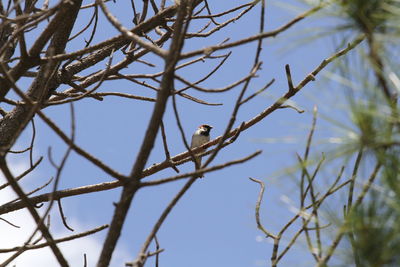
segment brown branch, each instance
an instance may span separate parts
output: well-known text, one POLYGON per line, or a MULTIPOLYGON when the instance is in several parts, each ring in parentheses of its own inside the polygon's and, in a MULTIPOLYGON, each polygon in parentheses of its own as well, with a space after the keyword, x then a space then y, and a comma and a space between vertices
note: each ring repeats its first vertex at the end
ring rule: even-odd
POLYGON ((270 237, 274 239, 275 239, 279 238, 267 230, 265 228, 262 224, 260 218, 260 208, 264 193, 265 189, 265 183, 260 180, 253 178, 250 177, 249 179, 254 182, 258 183, 260 186, 260 190, 256 204, 255 209, 255 216, 258 229, 262 231, 267 237, 270 237))
MULTIPOLYGON (((34 205, 44 202, 49 201, 51 198, 55 200, 61 199, 67 197, 85 194, 94 192, 98 192, 108 190, 122 186, 122 182, 118 181, 114 181, 108 182, 86 186, 79 187, 75 188, 56 191, 52 193, 47 193, 29 198, 29 201, 34 205)), ((3 204, 0 208, 0 214, 4 214, 27 207, 23 201, 16 201, 18 202, 7 204, 3 204)))
POLYGON ((219 17, 224 16, 240 9, 242 9, 250 5, 253 5, 254 3, 254 1, 251 1, 251 2, 241 5, 223 12, 215 14, 206 15, 192 16, 191 18, 192 20, 197 19, 208 19, 215 18, 219 17))
MULTIPOLYGON (((98 21, 97 20, 98 14, 98 9, 97 5, 95 6, 94 7, 94 11, 92 16, 87 24, 83 28, 74 35, 69 38, 68 41, 70 41, 74 39, 86 31, 90 26, 93 22, 94 21, 98 21)), ((97 22, 95 22, 95 24, 94 28, 96 28, 96 26, 97 22)), ((92 36, 90 37, 93 37, 93 33, 92 32, 92 36)), ((93 38, 89 38, 91 39, 93 38)))
POLYGON ((257 91, 240 102, 240 105, 242 105, 250 100, 263 92, 271 86, 275 81, 275 79, 273 79, 269 82, 262 88, 257 91))
MULTIPOLYGON (((87 236, 103 230, 109 227, 107 226, 109 225, 105 225, 98 227, 88 231, 74 235, 54 240, 55 243, 60 243, 64 242, 69 241, 87 236)), ((41 244, 35 245, 28 245, 28 244, 21 247, 17 247, 6 249, 0 249, 0 253, 6 253, 16 251, 23 249, 25 251, 29 250, 36 249, 44 248, 50 245, 48 242, 46 242, 41 244)))
POLYGON ((63 224, 68 230, 73 231, 75 230, 69 226, 66 220, 66 218, 64 214, 62 206, 61 199, 58 199, 57 202, 59 210, 60 216, 62 220, 63 224))
POLYGON ((358 171, 361 161, 363 154, 363 148, 361 148, 358 153, 357 156, 353 169, 351 180, 349 188, 348 196, 347 209, 346 213, 349 213, 350 209, 351 211, 352 206, 354 191, 354 187, 358 171))
POLYGON ((170 153, 168 147, 167 140, 166 136, 165 129, 163 122, 162 122, 160 126, 161 126, 161 130, 163 143, 164 150, 166 158, 166 161, 169 161, 171 164, 171 168, 177 172, 178 174, 179 172, 179 170, 174 164, 171 160, 170 153))
POLYGON ((286 64, 285 67, 286 73, 288 84, 289 91, 294 89, 292 79, 290 68, 289 64, 286 64))
POLYGON ((5 219, 0 217, 0 221, 1 220, 12 226, 16 228, 22 228, 20 226, 16 225, 5 219))

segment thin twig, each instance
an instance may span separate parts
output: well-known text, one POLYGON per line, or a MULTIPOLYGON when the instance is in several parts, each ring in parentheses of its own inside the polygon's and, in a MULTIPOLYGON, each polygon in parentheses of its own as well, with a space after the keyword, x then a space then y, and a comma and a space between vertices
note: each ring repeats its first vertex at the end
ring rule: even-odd
MULTIPOLYGON (((37 167, 41 162, 43 158, 44 157, 40 157, 32 166, 21 174, 15 177, 15 181, 19 181, 21 179, 25 177, 37 167)), ((7 183, 0 185, 0 190, 4 189, 5 188, 10 185, 8 182, 7 183)))
POLYGON ((167 140, 166 136, 165 129, 163 122, 161 122, 161 131, 163 143, 164 150, 166 158, 166 160, 171 162, 171 168, 177 172, 178 174, 179 172, 179 170, 174 164, 171 160, 170 153, 168 147, 167 140))
POLYGON ((16 225, 5 219, 0 217, 0 221, 1 220, 12 226, 16 228, 22 228, 20 226, 16 225))
POLYGON ((274 239, 277 239, 277 236, 276 236, 267 230, 265 228, 262 224, 260 218, 260 213, 259 215, 260 208, 264 193, 265 189, 265 183, 260 180, 253 178, 249 177, 250 180, 259 184, 260 186, 260 190, 256 204, 255 209, 255 214, 257 226, 267 237, 270 237, 274 239))

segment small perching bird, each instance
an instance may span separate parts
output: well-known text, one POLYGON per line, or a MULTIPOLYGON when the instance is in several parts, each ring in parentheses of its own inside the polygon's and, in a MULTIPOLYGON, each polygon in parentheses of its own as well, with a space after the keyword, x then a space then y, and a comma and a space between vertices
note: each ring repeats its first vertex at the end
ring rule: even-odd
MULTIPOLYGON (((191 144, 191 149, 201 146, 209 141, 210 141, 210 131, 213 127, 209 125, 205 124, 201 125, 200 125, 194 133, 192 137, 191 144)), ((195 161, 195 163, 196 169, 201 167, 201 156, 195 156, 196 163, 195 161)), ((205 149, 202 149, 202 150, 196 153, 196 154, 201 153, 205 151, 205 149)), ((201 178, 204 175, 200 175, 201 178)))

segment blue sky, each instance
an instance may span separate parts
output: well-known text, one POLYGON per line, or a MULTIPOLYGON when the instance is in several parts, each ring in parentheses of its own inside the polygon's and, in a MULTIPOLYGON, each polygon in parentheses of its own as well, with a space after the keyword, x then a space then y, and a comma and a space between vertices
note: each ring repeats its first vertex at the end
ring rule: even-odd
MULTIPOLYGON (((297 183, 299 175, 280 175, 284 169, 296 165, 295 153, 303 153, 307 133, 311 124, 312 109, 316 104, 322 114, 339 119, 347 117, 341 109, 343 99, 337 87, 322 82, 324 71, 316 82, 308 84, 292 101, 305 112, 301 115, 291 109, 280 109, 252 128, 242 133, 237 141, 222 151, 213 163, 218 164, 243 157, 259 149, 263 150, 263 154, 246 163, 208 174, 205 178, 197 181, 173 210, 157 235, 161 246, 165 250, 160 256, 161 266, 228 266, 232 267, 253 266, 269 266, 272 247, 271 243, 257 230, 254 217, 254 207, 259 187, 247 178, 252 177, 263 180, 267 188, 261 212, 261 218, 267 228, 276 234, 293 214, 290 205, 281 200, 283 195, 297 203, 298 195, 297 183), (269 138, 276 142, 263 142, 269 138)), ((88 98, 75 103, 77 144, 122 173, 129 173, 144 135, 152 109, 152 103, 110 97, 101 102, 88 98)), ((261 59, 263 63, 259 76, 251 84, 248 94, 256 91, 274 77, 276 81, 267 91, 244 106, 239 113, 235 126, 253 117, 267 107, 287 89, 284 65, 290 64, 294 81, 299 82, 325 58, 333 53, 335 45, 332 38, 321 38, 308 42, 302 42, 309 31, 321 25, 334 25, 335 21, 312 18, 299 23, 274 39, 265 40, 261 59)), ((185 181, 143 189, 135 196, 111 266, 122 266, 125 261, 133 260, 157 218, 185 181)), ((187 139, 197 126, 204 123, 213 124, 212 137, 222 135, 240 88, 219 94, 207 94, 191 91, 193 95, 214 103, 223 102, 223 106, 205 106, 183 99, 177 99, 187 139)), ((64 212, 71 227, 83 230, 109 223, 114 209, 113 203, 119 200, 120 188, 110 191, 63 199, 64 212)), ((21 182, 27 188, 35 188, 49 179, 55 172, 48 162, 47 149, 51 145, 54 158, 59 161, 67 147, 36 117, 37 134, 34 157, 44 156, 45 160, 36 173, 21 182)), ((251 43, 235 49, 224 67, 204 85, 207 89, 221 87, 247 75, 254 59, 256 43, 251 43)), ((59 188, 70 188, 113 180, 110 177, 73 152, 62 174, 59 188)), ((190 40, 185 43, 184 51, 191 51, 209 44, 216 44, 228 37, 233 41, 255 34, 258 30, 258 18, 260 7, 256 7, 240 20, 206 40, 190 40)), ((292 19, 300 12, 267 0, 266 30, 272 30, 292 19)), ((164 119, 171 156, 185 151, 172 110, 172 103, 170 100, 164 119)), ((72 247, 81 248, 74 255, 79 263, 83 252, 87 250, 90 267, 94 264, 106 230, 83 241, 74 241, 72 247)), ((312 262, 304 240, 300 238, 299 245, 294 247, 284 259, 281 266, 301 265, 309 267, 312 262)), ((111 91, 115 90, 142 95, 155 96, 152 92, 131 83, 110 81, 103 84, 99 91, 111 91)), ((46 108, 45 112, 63 129, 68 133, 70 124, 69 109, 67 105, 46 108)), ((207 64, 200 63, 178 73, 192 82, 208 71, 207 64)), ((144 72, 155 73, 163 67, 158 58, 147 57, 160 65, 156 69, 139 64, 134 64, 122 72, 128 74, 144 72)), ((317 129, 317 138, 321 140, 339 135, 328 122, 320 120, 317 129)), ((159 135, 147 165, 164 161, 162 141, 159 135)), ((103 26, 96 34, 95 43, 110 38, 115 31, 102 17, 103 26)), ((130 10, 113 9, 110 2, 110 9, 127 27, 132 25, 130 10)), ((68 232, 62 227, 59 216, 56 211, 52 216, 52 229, 61 237, 68 232)), ((29 126, 17 143, 15 149, 24 148, 29 143, 31 134, 29 126)), ((8 160, 16 166, 27 164, 27 156, 11 155, 8 160)), ((209 6, 216 12, 227 9, 226 2, 216 1, 209 6)), ((174 176, 173 170, 167 169, 145 180, 174 176)), ((45 250, 42 254, 26 253, 27 259, 46 258, 50 252, 45 250)), ((179 167, 181 174, 192 169, 194 164, 188 163, 179 167)), ((286 2, 306 11, 306 6, 293 1, 286 2)), ((23 89, 27 83, 21 79, 19 84, 23 89)), ((74 42, 81 46, 83 36, 74 42)), ((1 225, 1 229, 9 232, 8 226, 1 225)), ((235 1, 232 7, 244 1, 235 1)), ((14 215, 8 213, 7 218, 12 219, 14 215)), ((218 56, 229 51, 219 51, 218 56)), ((152 258, 147 265, 152 266, 152 258)), ((118 62, 118 55, 113 62, 118 62)), ((176 83, 178 89, 182 84, 176 83)), ((50 256, 49 261, 55 260, 50 256)))

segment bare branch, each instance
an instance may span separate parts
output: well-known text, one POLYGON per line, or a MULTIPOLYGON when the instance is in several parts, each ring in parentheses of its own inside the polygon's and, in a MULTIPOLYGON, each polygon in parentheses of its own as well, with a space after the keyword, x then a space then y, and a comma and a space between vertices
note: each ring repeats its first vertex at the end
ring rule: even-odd
POLYGON ((260 216, 259 212, 265 189, 265 186, 263 181, 253 178, 249 178, 250 180, 259 184, 261 189, 260 190, 259 194, 255 208, 255 214, 257 226, 267 237, 270 237, 274 239, 277 239, 278 237, 271 233, 267 230, 265 229, 260 220, 260 216))
MULTIPOLYGON (((104 225, 102 226, 101 226, 85 232, 59 239, 55 239, 54 242, 56 243, 60 243, 80 238, 96 233, 105 229, 108 228, 108 225, 104 225)), ((26 245, 22 247, 16 247, 8 249, 0 249, 0 253, 4 253, 16 251, 23 249, 25 251, 34 249, 38 249, 48 247, 50 244, 48 242, 36 245, 26 245)))

